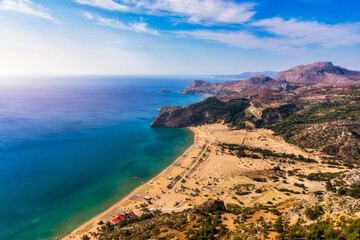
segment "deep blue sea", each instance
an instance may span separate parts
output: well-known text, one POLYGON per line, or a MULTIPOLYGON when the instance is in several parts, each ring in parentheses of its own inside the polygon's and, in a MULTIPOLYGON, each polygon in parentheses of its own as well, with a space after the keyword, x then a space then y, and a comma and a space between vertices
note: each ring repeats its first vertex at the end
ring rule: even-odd
POLYGON ((184 129, 170 129, 150 128, 150 123, 158 113, 157 109, 165 105, 186 105, 197 101, 204 97, 199 95, 184 95, 177 93, 194 79, 177 77, 110 77, 56 77, 27 79, 27 84, 0 86, 0 239, 18 240, 52 239, 70 232, 80 225, 108 208, 145 181, 150 179, 169 165, 193 143, 193 133, 184 129), (166 89, 171 93, 160 92, 166 89))

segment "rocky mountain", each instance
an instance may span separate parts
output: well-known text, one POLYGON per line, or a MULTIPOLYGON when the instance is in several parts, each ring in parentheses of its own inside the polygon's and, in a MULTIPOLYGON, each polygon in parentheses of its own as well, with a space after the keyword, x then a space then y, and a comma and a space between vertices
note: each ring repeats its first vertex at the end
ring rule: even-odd
POLYGON ((261 89, 269 89, 279 91, 290 90, 295 88, 285 80, 276 80, 264 75, 257 75, 259 76, 252 77, 245 80, 228 81, 221 83, 211 83, 199 80, 196 80, 186 87, 191 90, 195 90, 199 92, 214 92, 218 91, 237 92, 239 93, 244 92, 255 91, 261 89))
POLYGON ((279 73, 275 78, 276 80, 281 81, 285 81, 297 84, 308 84, 320 86, 331 86, 356 85, 360 83, 360 72, 356 71, 352 71, 338 66, 334 66, 331 62, 317 62, 307 65, 301 65, 279 73))
POLYGON ((184 90, 183 93, 210 93, 224 96, 229 93, 244 93, 262 90, 285 91, 289 91, 306 86, 315 86, 319 87, 326 86, 341 86, 360 85, 360 71, 352 71, 338 66, 334 66, 331 62, 316 62, 308 65, 301 65, 279 73, 276 77, 272 78, 264 75, 259 75, 243 80, 228 81, 221 83, 211 83, 199 80, 196 80, 186 88, 190 90, 184 90))

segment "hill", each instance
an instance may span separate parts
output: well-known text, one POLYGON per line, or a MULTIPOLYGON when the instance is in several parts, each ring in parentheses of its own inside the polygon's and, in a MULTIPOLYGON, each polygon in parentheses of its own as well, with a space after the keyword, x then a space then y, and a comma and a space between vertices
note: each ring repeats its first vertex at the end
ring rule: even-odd
POLYGON ((359 84, 360 80, 360 72, 356 71, 352 71, 338 66, 334 66, 331 62, 317 62, 307 65, 303 65, 292 68, 286 71, 281 72, 274 78, 280 81, 287 81, 292 83, 305 84, 311 84, 321 86, 333 86, 352 85, 359 84))

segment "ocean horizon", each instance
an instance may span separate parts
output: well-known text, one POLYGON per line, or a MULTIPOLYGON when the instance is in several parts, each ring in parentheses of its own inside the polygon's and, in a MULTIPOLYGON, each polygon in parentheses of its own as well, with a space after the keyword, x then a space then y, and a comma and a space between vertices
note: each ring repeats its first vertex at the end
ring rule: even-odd
POLYGON ((164 105, 186 105, 197 101, 204 97, 200 95, 184 95, 178 92, 194 79, 178 77, 103 76, 83 77, 53 77, 47 82, 47 78, 34 78, 27 84, 8 85, 0 90, 0 192, 0 239, 52 239, 63 236, 93 217, 107 209, 144 182, 149 180, 168 166, 193 143, 193 133, 185 129, 173 129, 151 128, 150 123, 157 114, 157 110, 164 105), (42 83, 32 85, 31 81, 42 83))

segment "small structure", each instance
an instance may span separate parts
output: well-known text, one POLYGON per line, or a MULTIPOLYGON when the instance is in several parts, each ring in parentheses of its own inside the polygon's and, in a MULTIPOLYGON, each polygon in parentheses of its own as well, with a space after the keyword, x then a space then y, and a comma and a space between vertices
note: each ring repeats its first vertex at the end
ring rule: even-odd
POLYGON ((125 219, 125 216, 123 215, 119 215, 118 217, 111 220, 112 224, 115 225, 119 224, 119 223, 125 219))
POLYGON ((173 177, 169 176, 168 178, 169 180, 173 180, 173 177))
POLYGON ((192 191, 191 195, 194 196, 198 196, 199 194, 199 192, 197 191, 192 191))
POLYGON ((144 199, 149 200, 153 199, 149 196, 145 196, 144 199))

